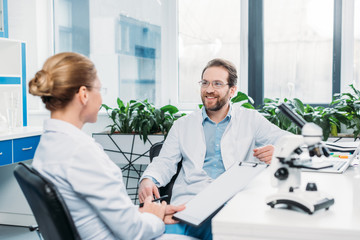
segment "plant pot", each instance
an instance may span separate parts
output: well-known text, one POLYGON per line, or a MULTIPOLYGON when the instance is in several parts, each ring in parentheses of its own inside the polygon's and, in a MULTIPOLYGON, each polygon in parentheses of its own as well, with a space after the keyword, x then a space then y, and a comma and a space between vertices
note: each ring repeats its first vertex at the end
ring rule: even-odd
POLYGON ((112 134, 106 133, 93 133, 92 136, 104 149, 104 150, 113 162, 117 164, 122 170, 124 183, 130 197, 135 204, 138 204, 138 182, 147 166, 150 162, 149 155, 149 150, 152 145, 156 143, 164 140, 164 135, 160 134, 149 135, 145 145, 139 134, 126 134, 116 133, 112 134))
POLYGON ((348 127, 344 124, 342 123, 340 123, 340 127, 341 129, 340 133, 342 133, 344 135, 352 135, 353 137, 353 129, 346 128, 348 127))

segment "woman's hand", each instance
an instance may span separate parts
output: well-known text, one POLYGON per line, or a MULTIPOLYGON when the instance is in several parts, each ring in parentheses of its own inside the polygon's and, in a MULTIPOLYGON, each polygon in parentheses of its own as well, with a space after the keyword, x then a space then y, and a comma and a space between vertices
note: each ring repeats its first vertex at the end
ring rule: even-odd
POLYGON ((163 220, 165 224, 174 224, 179 222, 173 219, 172 220, 172 216, 177 212, 181 211, 185 209, 185 205, 180 205, 176 206, 172 205, 167 205, 166 207, 165 216, 163 220))
POLYGON ((164 200, 161 204, 159 203, 152 202, 153 197, 151 196, 149 196, 145 198, 144 205, 143 207, 139 208, 139 211, 143 213, 144 212, 151 213, 155 215, 161 219, 162 220, 164 220, 166 209, 167 204, 164 200))

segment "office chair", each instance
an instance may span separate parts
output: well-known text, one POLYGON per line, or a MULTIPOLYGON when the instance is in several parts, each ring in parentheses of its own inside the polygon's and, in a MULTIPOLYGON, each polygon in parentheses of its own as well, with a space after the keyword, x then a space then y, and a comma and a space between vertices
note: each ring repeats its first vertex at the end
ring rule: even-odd
MULTIPOLYGON (((176 175, 175 174, 167 185, 163 187, 160 187, 159 190, 160 196, 168 195, 168 197, 164 199, 169 205, 170 202, 172 193, 172 189, 175 181, 179 173, 182 166, 182 160, 178 163, 176 175)), ((153 158, 158 156, 160 152, 163 145, 163 142, 158 142, 151 146, 149 153, 150 158, 150 162, 152 162, 153 158)))
POLYGON ((55 185, 30 166, 20 162, 14 169, 14 175, 28 202, 39 226, 39 230, 44 239, 59 240, 79 240, 81 239, 75 226, 73 220, 63 199, 55 185))

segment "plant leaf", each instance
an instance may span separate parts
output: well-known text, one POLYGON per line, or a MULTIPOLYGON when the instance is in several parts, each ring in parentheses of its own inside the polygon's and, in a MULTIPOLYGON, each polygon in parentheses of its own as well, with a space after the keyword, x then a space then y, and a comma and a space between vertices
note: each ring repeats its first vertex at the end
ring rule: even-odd
POLYGON ((160 109, 165 112, 169 112, 170 114, 174 114, 178 112, 179 112, 178 108, 172 105, 167 105, 160 108, 160 109))
POLYGON ((248 100, 249 99, 247 95, 246 94, 239 91, 238 91, 236 96, 231 99, 232 104, 233 103, 240 102, 246 100, 248 100))

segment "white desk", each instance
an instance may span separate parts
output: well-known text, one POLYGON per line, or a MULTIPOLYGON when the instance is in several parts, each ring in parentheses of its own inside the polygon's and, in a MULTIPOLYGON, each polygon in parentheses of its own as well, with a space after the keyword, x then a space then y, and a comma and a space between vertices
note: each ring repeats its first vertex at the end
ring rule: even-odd
POLYGON ((265 204, 265 198, 278 190, 270 186, 270 176, 271 172, 267 168, 264 172, 254 179, 245 190, 237 194, 212 220, 212 230, 214 239, 234 239, 239 240, 244 239, 248 240, 263 239, 283 240, 296 239, 317 239, 337 240, 360 239, 360 213, 353 213, 353 183, 354 169, 350 168, 343 174, 313 173, 302 173, 302 186, 303 190, 307 182, 316 182, 318 190, 332 195, 335 199, 335 203, 328 211, 320 210, 311 215, 306 213, 283 209, 273 209, 265 204))

